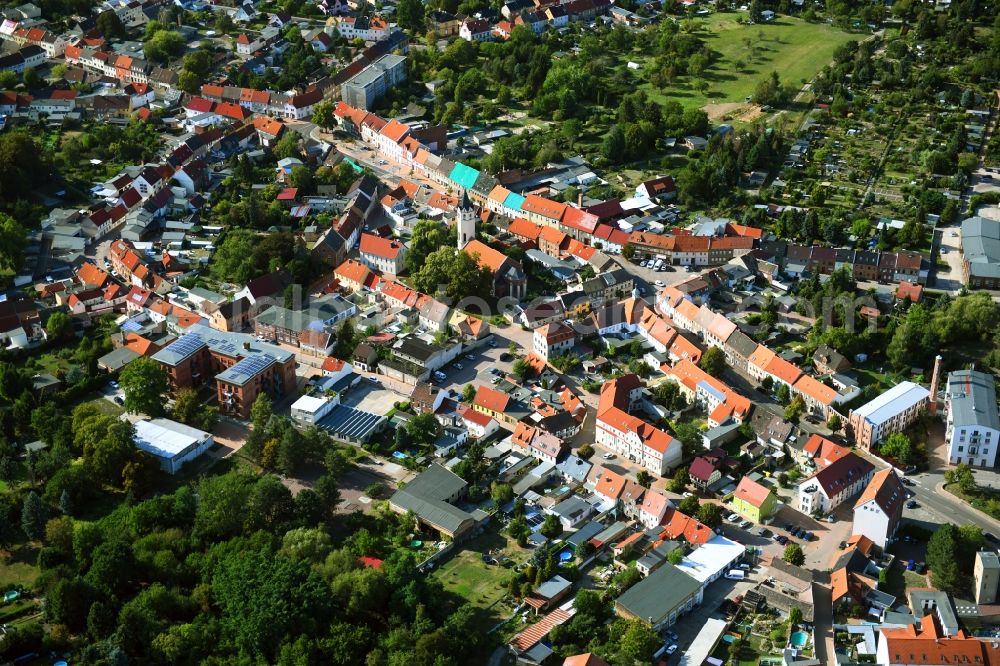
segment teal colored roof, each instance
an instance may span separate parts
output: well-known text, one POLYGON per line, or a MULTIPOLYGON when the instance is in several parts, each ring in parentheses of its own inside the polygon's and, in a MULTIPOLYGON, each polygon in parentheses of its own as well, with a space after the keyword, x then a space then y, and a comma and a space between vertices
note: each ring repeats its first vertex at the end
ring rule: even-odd
POLYGON ((521 210, 523 204, 525 200, 524 196, 511 192, 505 199, 503 203, 503 207, 515 210, 521 210))
POLYGON ((479 176, 479 171, 461 163, 457 163, 448 178, 459 186, 467 189, 472 187, 479 176))

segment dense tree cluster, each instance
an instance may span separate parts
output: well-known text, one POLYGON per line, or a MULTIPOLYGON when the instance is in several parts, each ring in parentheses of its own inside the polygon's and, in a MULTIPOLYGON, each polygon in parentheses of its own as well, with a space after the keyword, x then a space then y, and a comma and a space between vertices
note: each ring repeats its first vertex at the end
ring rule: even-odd
POLYGON ((486 267, 480 267, 477 263, 478 257, 446 246, 427 255, 421 267, 411 277, 412 286, 419 291, 430 294, 437 294, 443 291, 454 303, 468 297, 489 298, 493 279, 492 272, 486 267))
MULTIPOLYGON (((212 262, 212 271, 219 279, 243 284, 257 276, 280 269, 286 269, 297 284, 309 284, 317 268, 314 264, 303 241, 296 238, 289 232, 278 232, 262 235, 248 229, 237 228, 227 231, 217 249, 212 262)), ((244 203, 248 215, 256 203, 251 195, 244 203)))
POLYGON ((905 316, 891 322, 889 334, 889 342, 885 352, 890 362, 897 370, 928 363, 928 350, 937 350, 947 347, 992 342, 1000 319, 1000 306, 993 302, 988 294, 982 292, 959 296, 955 298, 941 297, 932 306, 917 304, 911 306, 905 316))
POLYGON ((780 132, 756 124, 747 130, 713 135, 701 156, 678 174, 678 187, 681 199, 686 205, 699 206, 716 202, 737 183, 744 172, 761 169, 769 170, 784 157, 784 140, 780 132))

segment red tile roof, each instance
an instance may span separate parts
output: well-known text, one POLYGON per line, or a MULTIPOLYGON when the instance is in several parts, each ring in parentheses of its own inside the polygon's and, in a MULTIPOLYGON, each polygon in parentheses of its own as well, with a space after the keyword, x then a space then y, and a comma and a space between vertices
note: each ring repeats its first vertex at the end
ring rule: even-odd
POLYGON ((466 244, 464 251, 471 255, 478 255, 478 266, 488 268, 491 272, 496 273, 503 265, 508 260, 507 256, 482 242, 477 239, 473 239, 466 244))
POLYGON ((363 263, 348 259, 335 269, 334 273, 336 277, 346 282, 353 282, 359 284, 365 284, 372 272, 363 263))
POLYGON ((509 395, 486 386, 479 386, 472 404, 493 412, 503 412, 506 408, 510 400, 509 395))
POLYGON ((735 492, 735 497, 742 499, 758 509, 763 505, 772 492, 769 488, 753 480, 748 477, 744 476, 739 483, 735 492))
POLYGON ((391 119, 382 129, 380 133, 392 141, 397 143, 403 139, 409 131, 409 126, 394 119, 391 119))
POLYGON ((508 232, 516 236, 532 241, 537 241, 542 232, 542 227, 524 218, 516 218, 508 227, 508 232))
POLYGON ((77 277, 82 284, 91 287, 103 287, 109 278, 109 274, 100 269, 95 265, 88 262, 81 265, 77 273, 77 277))
POLYGON ((361 254, 368 254, 387 259, 395 260, 403 249, 403 245, 399 240, 384 238, 368 233, 361 233, 359 250, 361 254))
POLYGON ((700 481, 707 483, 711 477, 716 471, 715 465, 710 461, 702 456, 698 456, 693 459, 689 467, 688 472, 691 477, 700 481))
POLYGON ((566 204, 552 201, 536 195, 527 195, 521 209, 554 220, 560 220, 566 208, 566 204))

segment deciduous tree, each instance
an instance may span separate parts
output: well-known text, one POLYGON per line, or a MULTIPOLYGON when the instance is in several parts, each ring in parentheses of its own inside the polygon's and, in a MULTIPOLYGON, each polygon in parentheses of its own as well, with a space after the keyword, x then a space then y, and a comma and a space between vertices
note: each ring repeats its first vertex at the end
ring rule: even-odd
POLYGON ((124 405, 127 411, 134 413, 142 413, 152 416, 157 416, 163 413, 163 398, 168 389, 168 380, 165 372, 159 363, 148 357, 141 357, 134 360, 123 369, 120 375, 119 382, 124 394, 124 405))

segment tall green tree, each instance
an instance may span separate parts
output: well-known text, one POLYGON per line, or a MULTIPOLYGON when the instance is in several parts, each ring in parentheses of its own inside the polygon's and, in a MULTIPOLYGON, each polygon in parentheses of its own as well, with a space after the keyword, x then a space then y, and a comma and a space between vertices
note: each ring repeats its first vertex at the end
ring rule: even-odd
POLYGON ((707 373, 714 377, 721 377, 726 367, 726 360, 724 352, 719 348, 711 345, 704 353, 699 361, 698 366, 707 373))
POLYGON ((21 518, 21 526, 28 538, 35 541, 40 540, 44 537, 45 531, 45 526, 48 516, 47 510, 41 498, 36 492, 32 490, 27 494, 23 503, 21 518))
POLYGON ((27 230, 10 216, 4 213, 0 213, 0 269, 13 272, 19 271, 23 262, 24 250, 27 240, 27 230))
POLYGON ((119 382, 124 394, 124 405, 127 411, 134 413, 142 413, 152 416, 157 416, 163 413, 164 397, 168 389, 168 376, 159 363, 148 357, 141 357, 134 360, 123 369, 120 375, 119 382))

